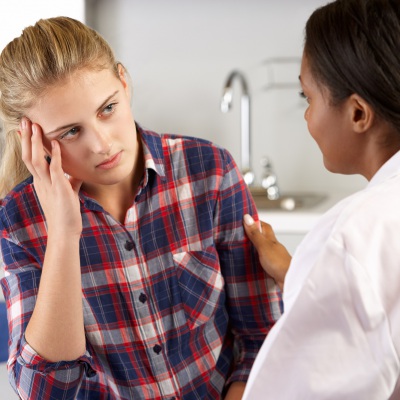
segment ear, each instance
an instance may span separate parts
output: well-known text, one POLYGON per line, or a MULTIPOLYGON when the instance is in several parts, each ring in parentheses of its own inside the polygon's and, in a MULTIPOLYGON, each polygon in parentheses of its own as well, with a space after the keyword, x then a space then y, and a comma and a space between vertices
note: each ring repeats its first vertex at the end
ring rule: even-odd
POLYGON ((375 117, 375 112, 369 104, 360 96, 356 94, 352 94, 349 99, 349 104, 351 108, 351 120, 354 131, 358 133, 363 133, 370 129, 373 124, 375 117))
POLYGON ((119 78, 122 84, 127 95, 130 97, 130 93, 128 81, 126 78, 126 71, 124 67, 121 63, 118 63, 118 70, 119 78))

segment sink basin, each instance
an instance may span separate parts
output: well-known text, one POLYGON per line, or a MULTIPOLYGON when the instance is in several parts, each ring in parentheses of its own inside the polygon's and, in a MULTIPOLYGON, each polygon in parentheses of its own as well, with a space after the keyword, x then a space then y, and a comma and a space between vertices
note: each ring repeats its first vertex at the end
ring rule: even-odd
POLYGON ((263 209, 287 211, 291 211, 303 209, 310 209, 316 206, 322 202, 326 197, 325 195, 316 193, 285 193, 280 195, 279 199, 273 200, 268 199, 265 189, 260 187, 256 187, 254 188, 250 188, 250 191, 254 199, 257 209, 261 210, 263 209))

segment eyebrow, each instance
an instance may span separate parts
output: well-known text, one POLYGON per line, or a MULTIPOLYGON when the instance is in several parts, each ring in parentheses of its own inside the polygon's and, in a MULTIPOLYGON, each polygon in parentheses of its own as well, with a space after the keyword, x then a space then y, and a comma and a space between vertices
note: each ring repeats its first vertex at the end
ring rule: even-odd
MULTIPOLYGON (((43 134, 45 135, 45 136, 53 134, 62 130, 63 130, 74 127, 75 126, 80 124, 77 123, 69 123, 71 124, 64 125, 57 128, 49 132, 43 134)), ((116 91, 106 98, 97 109, 96 112, 97 113, 105 107, 110 100, 112 98, 116 95, 118 94, 119 90, 116 90, 116 91)))

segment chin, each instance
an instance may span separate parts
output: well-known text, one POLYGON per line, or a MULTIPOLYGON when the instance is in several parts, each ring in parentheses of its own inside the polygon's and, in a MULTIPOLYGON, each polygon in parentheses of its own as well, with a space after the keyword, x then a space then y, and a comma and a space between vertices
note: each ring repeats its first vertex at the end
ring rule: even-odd
POLYGON ((346 170, 336 167, 335 167, 324 162, 325 169, 329 172, 334 174, 347 175, 352 175, 356 174, 356 173, 352 171, 346 170))
POLYGON ((326 160, 324 159, 323 161, 325 169, 331 173, 339 174, 343 174, 343 172, 341 171, 336 167, 330 163, 326 160))

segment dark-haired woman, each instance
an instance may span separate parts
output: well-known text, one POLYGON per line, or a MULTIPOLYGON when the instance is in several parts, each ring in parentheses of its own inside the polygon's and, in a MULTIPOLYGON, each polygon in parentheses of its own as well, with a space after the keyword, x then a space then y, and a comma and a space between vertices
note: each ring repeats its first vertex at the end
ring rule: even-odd
POLYGON ((269 334, 254 364, 244 396, 246 400, 274 399, 285 400, 375 400, 400 399, 400 194, 400 2, 392 0, 338 0, 315 11, 307 22, 305 43, 300 78, 304 96, 309 104, 305 116, 311 134, 320 148, 326 168, 335 173, 363 175, 369 182, 365 189, 342 201, 325 214, 300 245, 292 259, 284 247, 276 239, 270 225, 261 223, 262 232, 250 216, 245 216, 245 225, 248 235, 257 247, 262 265, 284 290, 284 314, 269 334))

